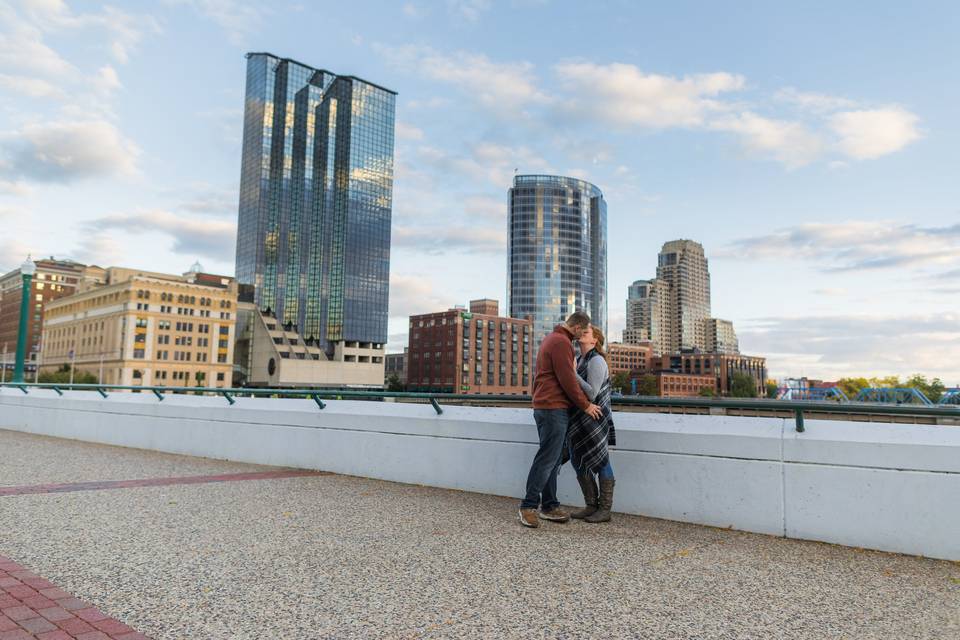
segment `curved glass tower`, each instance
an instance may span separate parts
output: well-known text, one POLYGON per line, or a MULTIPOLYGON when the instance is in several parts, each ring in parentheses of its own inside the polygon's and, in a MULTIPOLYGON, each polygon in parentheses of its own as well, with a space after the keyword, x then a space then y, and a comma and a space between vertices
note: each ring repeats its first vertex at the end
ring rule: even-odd
POLYGON ((606 203, 601 192, 595 185, 575 178, 541 175, 517 175, 509 192, 508 238, 508 284, 507 297, 510 316, 518 318, 532 316, 535 353, 544 337, 576 310, 587 311, 596 326, 607 332, 607 219, 606 203))

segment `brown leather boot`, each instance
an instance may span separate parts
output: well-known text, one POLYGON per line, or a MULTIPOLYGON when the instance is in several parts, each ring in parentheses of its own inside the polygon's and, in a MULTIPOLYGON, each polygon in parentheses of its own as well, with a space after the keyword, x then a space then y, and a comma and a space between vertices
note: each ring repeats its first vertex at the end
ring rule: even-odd
POLYGON ((596 481, 591 473, 587 475, 578 475, 577 478, 584 497, 585 507, 576 511, 570 513, 570 517, 576 519, 584 519, 594 514, 598 508, 598 490, 596 481))
POLYGON ((609 479, 600 479, 599 484, 599 500, 598 498, 599 507, 597 511, 589 517, 585 518, 585 522, 596 523, 607 522, 611 520, 611 512, 613 504, 613 498, 615 479, 611 478, 609 479))

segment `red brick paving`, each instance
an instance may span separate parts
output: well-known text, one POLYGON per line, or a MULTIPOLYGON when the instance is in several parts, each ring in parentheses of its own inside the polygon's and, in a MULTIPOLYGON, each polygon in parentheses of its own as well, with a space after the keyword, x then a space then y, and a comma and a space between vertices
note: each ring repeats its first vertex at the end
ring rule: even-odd
POLYGON ((164 478, 154 478, 112 481, 101 481, 0 487, 0 497, 22 495, 129 488, 210 483, 249 480, 277 479, 298 477, 330 475, 326 472, 299 470, 276 470, 278 471, 255 472, 164 478))
POLYGON ((0 555, 0 640, 151 640, 146 636, 137 632, 129 626, 107 616, 94 607, 80 600, 6 557, 0 555), (41 588, 39 593, 34 587, 41 588))

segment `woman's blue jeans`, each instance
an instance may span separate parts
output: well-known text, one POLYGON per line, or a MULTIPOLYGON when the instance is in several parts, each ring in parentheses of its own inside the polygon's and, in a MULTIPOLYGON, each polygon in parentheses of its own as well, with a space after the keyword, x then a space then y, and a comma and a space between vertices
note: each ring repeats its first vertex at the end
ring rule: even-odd
MULTIPOLYGON (((608 454, 608 460, 606 465, 600 469, 597 475, 601 480, 608 479, 614 479, 614 474, 611 461, 608 454)), ((586 475, 586 472, 580 469, 575 467, 575 470, 578 475, 586 475)), ((571 444, 569 452, 571 461, 571 465, 573 465, 573 449, 571 444)))

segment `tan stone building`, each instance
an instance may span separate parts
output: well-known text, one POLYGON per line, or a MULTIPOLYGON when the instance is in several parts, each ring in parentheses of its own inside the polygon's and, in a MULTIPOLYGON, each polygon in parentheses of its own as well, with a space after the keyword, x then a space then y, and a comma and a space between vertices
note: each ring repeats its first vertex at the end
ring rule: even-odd
POLYGON ((705 321, 711 314, 710 276, 707 261, 702 245, 692 240, 673 240, 664 244, 658 257, 657 278, 659 304, 662 310, 660 317, 661 325, 656 333, 651 332, 651 338, 660 344, 660 353, 674 353, 686 349, 697 348, 706 350, 705 321))
POLYGON ((634 377, 647 373, 650 369, 653 352, 652 345, 648 343, 644 344, 626 344, 613 342, 607 346, 608 364, 611 377, 619 373, 627 373, 634 377))
POLYGON ((704 389, 709 389, 711 393, 716 393, 716 378, 711 375, 678 373, 667 371, 656 372, 658 395, 662 397, 686 397, 699 396, 704 389))
POLYGON ((659 334, 659 314, 661 310, 659 304, 657 282, 650 280, 637 280, 628 287, 628 297, 626 301, 626 319, 625 328, 622 335, 622 342, 626 344, 636 344, 651 341, 651 334, 659 334))
POLYGON ((282 325, 271 312, 259 311, 253 301, 252 288, 248 285, 241 285, 235 356, 235 386, 266 388, 319 388, 383 390, 385 350, 384 344, 352 341, 336 341, 328 353, 315 341, 301 335, 293 324, 282 325))
POLYGON ((41 371, 53 371, 66 364, 96 375, 102 384, 229 388, 233 363, 234 328, 236 320, 237 288, 233 278, 204 273, 197 263, 191 271, 181 276, 121 268, 107 268, 102 282, 89 281, 73 295, 46 303, 43 327, 41 371))
POLYGON ((708 318, 705 322, 705 334, 706 342, 704 350, 709 353, 726 354, 735 354, 739 353, 739 344, 737 336, 731 321, 715 318, 708 318))

